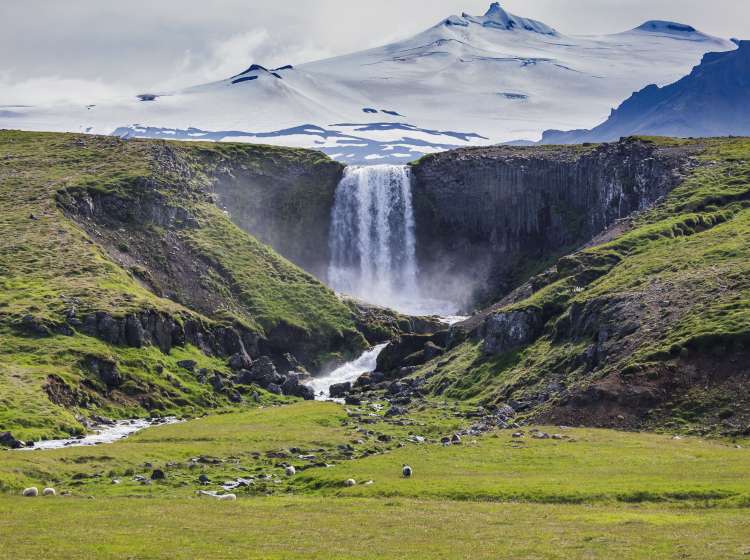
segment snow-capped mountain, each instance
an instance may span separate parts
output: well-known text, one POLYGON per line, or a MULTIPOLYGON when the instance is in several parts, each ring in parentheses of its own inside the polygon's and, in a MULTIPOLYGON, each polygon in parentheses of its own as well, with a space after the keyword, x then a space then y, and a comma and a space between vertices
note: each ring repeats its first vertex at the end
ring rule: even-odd
POLYGON ((602 121, 621 100, 648 84, 666 85, 687 74, 706 52, 732 50, 737 46, 730 41, 706 35, 689 26, 670 22, 650 21, 634 29, 613 35, 567 36, 543 23, 509 14, 494 2, 484 16, 453 15, 414 37, 377 48, 307 64, 270 69, 257 64, 228 79, 175 92, 151 93, 92 107, 83 99, 78 107, 38 107, 15 109, 11 118, 0 113, 0 127, 81 131, 129 136, 247 141, 319 148, 344 162, 407 161, 423 154, 456 146, 495 143, 522 138, 537 140, 545 129, 588 128, 602 121))
POLYGON ((674 83, 664 87, 650 85, 630 97, 615 110, 605 122, 591 130, 546 131, 542 143, 571 143, 612 141, 628 135, 657 135, 687 137, 698 137, 740 135, 750 135, 750 41, 741 41, 735 51, 705 54, 701 63, 687 76, 674 83))

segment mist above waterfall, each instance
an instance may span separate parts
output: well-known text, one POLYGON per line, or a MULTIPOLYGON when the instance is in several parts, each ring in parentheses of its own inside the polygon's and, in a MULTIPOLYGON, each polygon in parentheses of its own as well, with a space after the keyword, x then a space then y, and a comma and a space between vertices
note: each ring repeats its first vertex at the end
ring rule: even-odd
POLYGON ((328 272, 328 280, 333 289, 368 302, 389 307, 409 314, 440 314, 449 315, 455 313, 456 307, 453 303, 423 297, 420 287, 416 257, 415 225, 412 204, 410 170, 407 166, 378 165, 348 168, 337 189, 333 211, 330 236, 331 261, 328 272))

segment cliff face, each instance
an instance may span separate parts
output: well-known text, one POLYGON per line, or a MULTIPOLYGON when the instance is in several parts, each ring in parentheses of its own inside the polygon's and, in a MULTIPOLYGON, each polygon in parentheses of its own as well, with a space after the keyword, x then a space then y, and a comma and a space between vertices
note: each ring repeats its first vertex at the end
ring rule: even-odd
POLYGON ((262 154, 257 147, 249 146, 238 149, 212 146, 212 150, 197 154, 210 177, 210 189, 216 196, 216 204, 228 212, 230 218, 235 224, 261 241, 270 245, 282 255, 320 279, 325 279, 329 257, 328 234, 336 188, 341 178, 344 166, 317 152, 305 150, 262 148, 262 154))
MULTIPOLYGON (((750 225, 750 142, 743 138, 678 141, 665 139, 605 146, 548 165, 550 181, 529 185, 530 196, 540 189, 539 201, 555 195, 566 204, 591 204, 578 232, 588 234, 630 209, 640 209, 669 188, 681 168, 686 177, 648 210, 619 221, 581 247, 553 261, 547 269, 523 282, 494 305, 451 327, 442 356, 430 359, 407 348, 390 367, 425 392, 463 400, 472 399, 546 424, 585 425, 640 429, 658 426, 699 434, 714 433, 743 437, 750 433, 750 387, 747 381, 750 327, 750 246, 746 241, 750 225)), ((478 184, 467 165, 464 175, 433 176, 438 185, 452 180, 456 190, 452 204, 441 207, 478 227, 491 225, 486 215, 495 215, 503 226, 509 222, 521 230, 548 227, 525 239, 506 226, 501 232, 506 245, 495 245, 495 254, 510 254, 527 239, 538 243, 536 251, 563 241, 570 232, 553 221, 534 223, 540 209, 521 205, 530 199, 517 192, 507 196, 506 214, 498 207, 474 208, 472 213, 462 206, 461 187, 478 184)), ((520 180, 506 169, 508 160, 519 161, 519 151, 497 160, 497 174, 507 173, 507 184, 516 185, 520 180)), ((503 191, 490 171, 486 184, 503 191)), ((519 168, 516 174, 528 180, 533 170, 519 168)), ((475 158, 473 164, 492 168, 493 162, 475 158)), ((550 154, 567 153, 555 147, 550 154)), ((465 231, 457 227, 454 237, 465 231)))
POLYGON ((618 220, 652 205, 680 182, 687 161, 685 149, 660 147, 641 140, 628 139, 617 143, 593 147, 514 148, 500 147, 455 150, 425 157, 413 166, 413 195, 417 233, 417 247, 420 270, 428 285, 438 293, 447 293, 468 303, 486 302, 503 295, 534 271, 567 251, 585 243, 618 220), (468 285, 473 289, 468 293, 461 288, 468 285))

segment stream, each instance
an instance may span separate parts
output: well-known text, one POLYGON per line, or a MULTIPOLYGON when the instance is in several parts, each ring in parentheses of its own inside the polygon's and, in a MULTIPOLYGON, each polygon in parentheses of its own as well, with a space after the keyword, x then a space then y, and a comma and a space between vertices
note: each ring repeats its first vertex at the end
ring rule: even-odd
MULTIPOLYGON (((16 451, 26 451, 60 449, 69 447, 92 446, 111 443, 125 438, 137 432, 149 427, 180 422, 175 418, 171 417, 163 419, 133 419, 117 421, 111 424, 101 424, 95 427, 93 433, 87 435, 60 439, 35 441, 33 446, 20 448, 16 451)), ((316 400, 327 400, 342 401, 342 399, 331 399, 329 395, 329 389, 331 385, 348 382, 353 383, 361 374, 375 370, 378 356, 389 343, 384 343, 367 350, 357 358, 340 366, 327 375, 313 379, 307 383, 314 390, 316 400)), ((443 317, 442 319, 447 325, 465 319, 465 317, 443 317)))
MULTIPOLYGON (((314 378, 307 383, 307 384, 314 389, 316 400, 325 400, 344 401, 341 399, 330 399, 329 393, 329 389, 331 385, 349 382, 354 383, 358 377, 364 373, 376 370, 377 359, 381 352, 389 343, 385 343, 376 346, 366 351, 356 359, 344 364, 325 376, 314 378)), ((465 316, 444 316, 439 319, 447 325, 451 325, 468 318, 465 316)))
POLYGON ((173 418, 155 420, 145 419, 134 419, 117 421, 112 424, 102 424, 95 427, 93 433, 83 436, 52 440, 35 441, 33 447, 22 447, 16 451, 25 451, 59 449, 68 447, 91 446, 111 443, 125 438, 139 431, 152 426, 176 423, 179 419, 173 418))
POLYGON ((313 379, 307 384, 315 390, 316 399, 321 400, 329 400, 329 387, 335 384, 347 382, 353 382, 361 375, 366 372, 374 371, 376 366, 377 358, 382 351, 389 343, 385 343, 376 346, 371 349, 366 351, 356 359, 340 366, 329 374, 325 376, 313 379))

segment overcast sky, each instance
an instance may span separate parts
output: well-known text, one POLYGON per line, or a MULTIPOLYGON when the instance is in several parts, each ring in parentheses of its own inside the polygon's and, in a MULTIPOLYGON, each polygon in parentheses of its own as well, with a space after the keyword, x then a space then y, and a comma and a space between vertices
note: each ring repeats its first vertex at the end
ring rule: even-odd
MULTIPOLYGON (((74 99, 84 92, 87 99, 182 87, 224 78, 245 69, 252 62, 273 66, 299 63, 380 45, 419 32, 453 13, 483 14, 490 3, 485 0, 21 0, 0 0, 0 104, 31 104, 74 99)), ((704 32, 729 38, 750 38, 750 0, 505 0, 503 7, 514 14, 539 19, 566 34, 595 34, 617 32, 634 27, 649 19, 667 19, 693 25, 704 32)))

